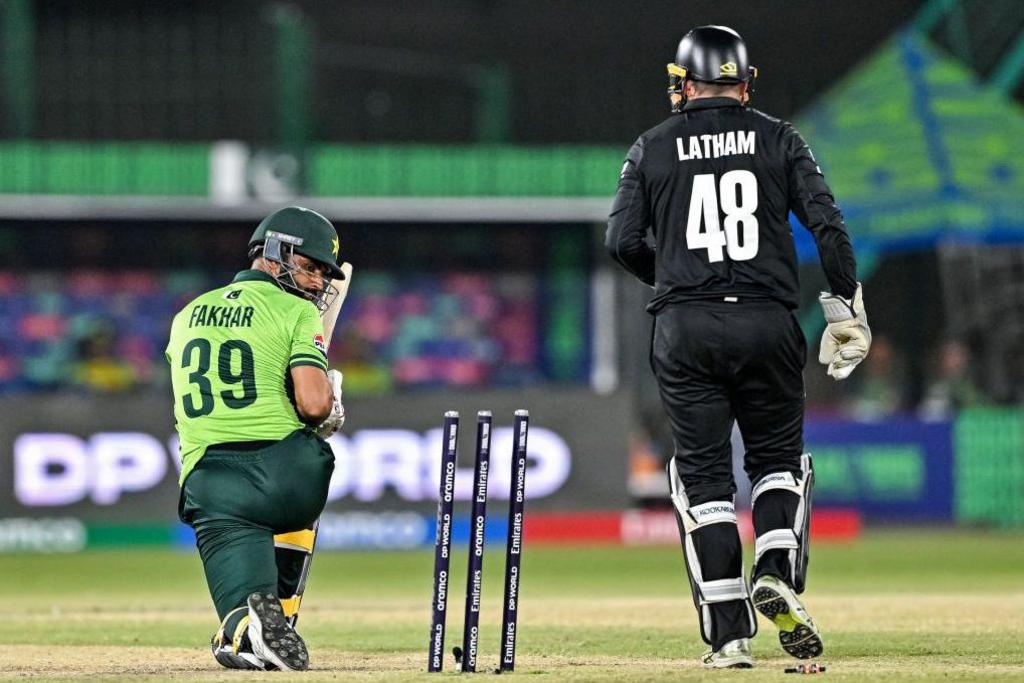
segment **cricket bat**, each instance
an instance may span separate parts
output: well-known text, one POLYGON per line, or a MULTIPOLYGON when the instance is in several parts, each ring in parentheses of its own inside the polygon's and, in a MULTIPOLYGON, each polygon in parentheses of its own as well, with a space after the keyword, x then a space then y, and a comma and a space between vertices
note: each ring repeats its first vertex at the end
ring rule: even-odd
POLYGON ((334 333, 334 329, 351 282, 352 274, 352 265, 347 262, 341 264, 340 268, 344 274, 344 279, 335 279, 330 281, 330 284, 338 290, 338 294, 327 309, 323 312, 322 317, 324 332, 325 344, 326 348, 330 348, 331 341, 334 333))
MULTIPOLYGON (((288 558, 292 563, 301 557, 302 565, 296 581, 279 579, 279 593, 286 618, 293 628, 297 622, 299 609, 308 577, 319 523, 319 518, 310 529, 274 536, 275 552, 280 560, 288 558)), ((346 261, 340 266, 345 278, 331 280, 330 284, 338 290, 338 294, 321 316, 323 324, 325 349, 330 347, 336 324, 350 285, 352 276, 352 265, 346 261)))

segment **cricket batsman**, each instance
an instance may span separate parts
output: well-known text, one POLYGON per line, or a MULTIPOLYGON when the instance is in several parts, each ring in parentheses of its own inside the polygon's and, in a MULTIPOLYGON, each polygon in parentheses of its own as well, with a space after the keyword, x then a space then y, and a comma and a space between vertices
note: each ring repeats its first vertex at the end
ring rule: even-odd
POLYGON ((325 505, 335 457, 326 439, 344 423, 345 415, 341 400, 341 373, 327 367, 324 314, 339 305, 352 268, 338 264, 339 237, 326 217, 304 208, 287 206, 262 220, 249 242, 250 269, 239 272, 230 284, 198 296, 174 317, 165 356, 171 366, 175 414, 182 462, 179 518, 193 528, 211 596, 221 623, 211 645, 217 662, 228 668, 305 670, 310 665, 306 645, 293 626, 309 563, 317 520, 325 505))

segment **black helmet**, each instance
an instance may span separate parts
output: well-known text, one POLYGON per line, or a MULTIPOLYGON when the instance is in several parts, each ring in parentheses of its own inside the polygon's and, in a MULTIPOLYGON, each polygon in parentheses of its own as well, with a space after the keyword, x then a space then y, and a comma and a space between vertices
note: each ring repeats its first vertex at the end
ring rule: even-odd
MULTIPOLYGON (((748 92, 752 92, 758 68, 749 65, 745 43, 737 32, 725 26, 708 25, 695 28, 684 36, 678 45, 675 61, 667 65, 670 80, 669 95, 683 95, 683 87, 685 80, 722 84, 736 84, 744 82, 748 83, 748 92)), ((681 109, 682 99, 678 107, 674 106, 673 111, 681 109)))

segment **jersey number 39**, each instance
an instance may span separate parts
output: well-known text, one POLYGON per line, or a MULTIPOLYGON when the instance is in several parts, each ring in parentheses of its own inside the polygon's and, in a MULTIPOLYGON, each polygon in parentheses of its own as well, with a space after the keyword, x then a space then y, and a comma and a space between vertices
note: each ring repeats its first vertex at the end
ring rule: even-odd
POLYGON ((750 260, 757 255, 759 234, 757 219, 754 214, 758 205, 758 191, 756 176, 748 170, 734 170, 723 174, 717 188, 715 174, 699 174, 694 177, 686 229, 687 246, 690 250, 707 249, 709 263, 723 262, 726 252, 732 261, 750 260), (720 221, 720 208, 725 215, 723 231, 720 221))
MULTIPOLYGON (((217 357, 217 375, 220 381, 226 388, 218 393, 222 401, 227 408, 238 409, 251 405, 257 398, 254 373, 254 360, 251 346, 243 340, 228 340, 221 343, 217 357), (237 350, 239 358, 240 370, 237 374, 232 368, 232 360, 237 350), (241 394, 235 389, 231 385, 240 385, 241 394)), ((187 394, 182 397, 182 406, 187 417, 194 418, 210 414, 214 408, 214 393, 211 381, 207 376, 211 366, 212 350, 210 340, 197 338, 188 342, 182 351, 181 368, 190 368, 193 362, 193 356, 197 356, 197 368, 188 375, 189 382, 197 387, 200 401, 198 407, 192 394, 187 394)))

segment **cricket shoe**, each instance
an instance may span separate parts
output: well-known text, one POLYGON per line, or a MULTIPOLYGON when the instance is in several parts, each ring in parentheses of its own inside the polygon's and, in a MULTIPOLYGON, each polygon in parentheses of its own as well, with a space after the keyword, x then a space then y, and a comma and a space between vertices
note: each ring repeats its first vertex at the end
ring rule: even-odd
POLYGON ((308 670, 309 662, 307 649, 303 640, 286 619, 280 602, 277 595, 257 592, 250 595, 247 600, 249 621, 247 635, 251 643, 253 652, 256 656, 282 670, 308 670))
POLYGON ((265 662, 254 654, 247 633, 248 617, 244 617, 237 630, 241 632, 237 642, 233 642, 226 639, 223 627, 211 638, 211 651, 217 662, 226 668, 248 670, 264 670, 268 668, 265 662))
POLYGON ((752 601, 755 608, 779 629, 779 640, 782 647, 788 654, 799 659, 808 659, 821 656, 823 652, 823 643, 814 622, 792 589, 776 576, 765 575, 755 581, 752 592, 752 601))
POLYGON ((753 668, 753 662, 750 643, 748 638, 740 638, 728 642, 718 650, 710 650, 702 655, 701 660, 704 667, 709 669, 732 668, 753 668))

